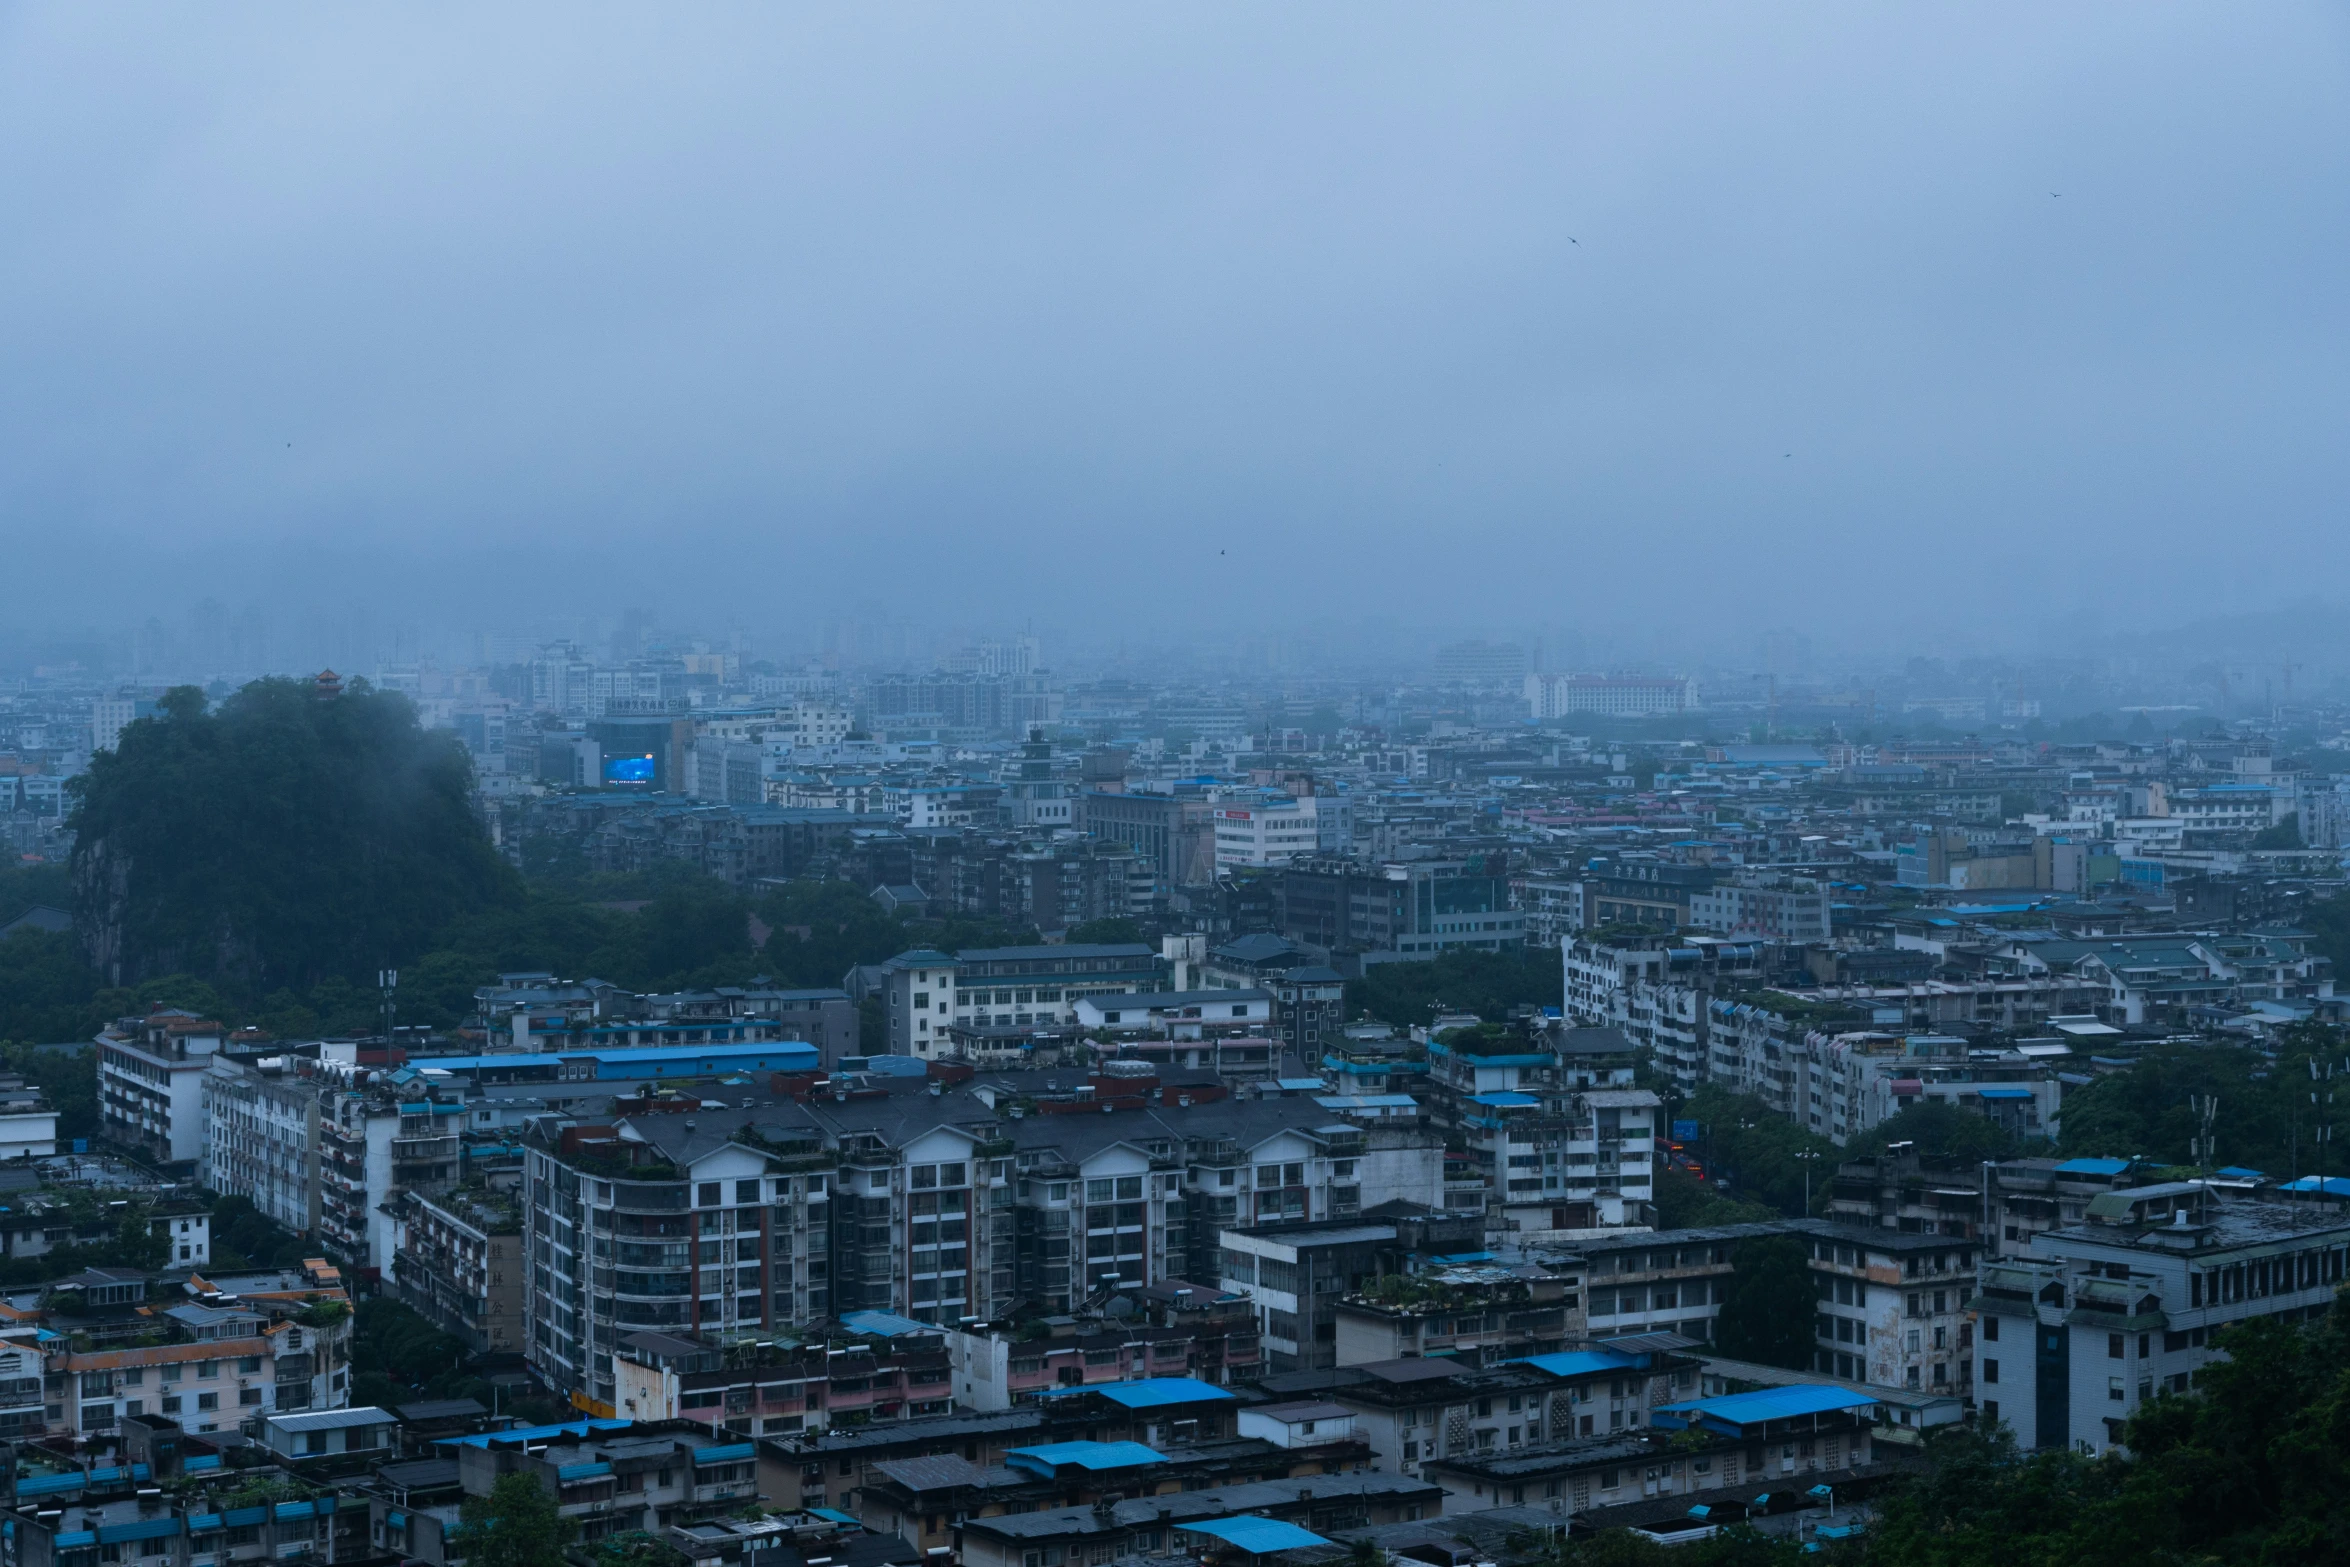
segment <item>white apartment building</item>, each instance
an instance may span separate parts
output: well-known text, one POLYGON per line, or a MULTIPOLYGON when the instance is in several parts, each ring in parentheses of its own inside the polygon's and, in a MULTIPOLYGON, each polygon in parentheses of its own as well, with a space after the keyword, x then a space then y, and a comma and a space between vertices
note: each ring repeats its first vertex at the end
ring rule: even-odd
POLYGON ((143 1017, 119 1019, 97 1035, 99 1113, 105 1135, 159 1164, 194 1165, 203 1159, 208 1129, 202 1085, 209 1064, 227 1037, 221 1024, 174 1009, 159 1009, 143 1017))
POLYGON ((1586 927, 1585 885, 1579 878, 1545 876, 1527 878, 1519 889, 1520 906, 1524 916, 1525 939, 1529 945, 1554 948, 1586 927))
POLYGON ((45 1412, 49 1433, 87 1438, 113 1435, 126 1416, 161 1415, 193 1433, 236 1432, 246 1420, 274 1411, 339 1408, 347 1401, 348 1376, 342 1346, 349 1324, 322 1331, 248 1310, 185 1304, 159 1310, 170 1330, 188 1336, 181 1342, 75 1351, 63 1337, 48 1343, 45 1367, 52 1392, 45 1412))
POLYGON ((1166 966, 1150 947, 1142 945, 1066 945, 978 950, 951 955, 923 949, 900 954, 882 965, 884 1003, 892 1053, 920 1056, 946 1053, 948 1030, 958 1025, 975 1027, 1073 1023, 1078 1002, 1089 996, 1158 993, 1164 989, 1166 966))
POLYGON ((320 1117, 319 1095, 313 1082, 290 1071, 282 1056, 262 1065, 215 1055, 200 1083, 206 1132, 198 1179, 213 1192, 246 1196, 271 1221, 299 1234, 319 1229, 321 1193, 319 1177, 320 1117))
POLYGON ((1538 721, 1580 714, 1637 717, 1688 712, 1698 707, 1695 682, 1684 677, 1537 673, 1525 676, 1524 689, 1531 716, 1538 721))
POLYGON ((93 752, 113 750, 117 745, 122 731, 137 719, 153 715, 157 707, 152 699, 123 693, 95 698, 92 705, 91 744, 93 752))
POLYGON ((1831 933, 1829 892, 1826 884, 1808 877, 1751 874, 1690 894, 1690 921, 1695 927, 1728 935, 1754 935, 1787 944, 1826 943, 1831 933))
POLYGON ((1342 852, 1351 841, 1350 803, 1344 797, 1310 795, 1295 797, 1280 796, 1237 799, 1218 805, 1213 812, 1216 866, 1219 870, 1274 867, 1325 852, 1342 852))
POLYGON ((0 1159, 15 1159, 49 1157, 56 1153, 56 1111, 48 1105, 40 1090, 29 1087, 0 1089, 0 1159))
POLYGON ((2084 1223, 2033 1236, 2028 1255, 1985 1261, 1974 1301, 1973 1391, 1985 1420, 2009 1425, 2025 1449, 2067 1447, 2097 1455, 2117 1448, 2127 1420, 2157 1394, 2191 1391, 2202 1369, 2221 1355, 2212 1338, 2223 1327, 2255 1316, 2307 1321, 2327 1314, 2350 1265, 2350 1218, 2337 1207, 2232 1197, 2190 1180, 2108 1192, 2090 1199, 2084 1223))

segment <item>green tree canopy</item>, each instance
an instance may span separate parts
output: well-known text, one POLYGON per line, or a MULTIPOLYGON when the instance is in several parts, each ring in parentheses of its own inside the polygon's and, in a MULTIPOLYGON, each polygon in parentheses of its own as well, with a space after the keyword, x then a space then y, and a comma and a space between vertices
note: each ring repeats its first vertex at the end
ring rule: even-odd
POLYGON ((1732 1272, 1717 1323, 1716 1343, 1726 1357, 1799 1370, 1812 1368, 1816 1296, 1804 1243, 1789 1236, 1767 1236, 1742 1241, 1732 1254, 1732 1272))
POLYGON ((1857 1158, 1878 1154, 1894 1143, 1911 1142, 1918 1153, 1932 1157, 1951 1157, 1974 1162, 2011 1157, 2019 1151, 2019 1141, 2012 1133, 1983 1115, 1940 1100, 1925 1100, 1899 1112, 1849 1144, 1844 1157, 1857 1158))
POLYGON ((1657 1176, 1654 1199, 1659 1229, 1668 1230, 1758 1222, 1780 1218, 1778 1212, 1764 1205, 1720 1196, 1686 1170, 1675 1166, 1662 1166, 1657 1176))
POLYGON ((2224 1330, 2218 1342, 2227 1355, 2203 1368, 2193 1395, 2161 1395, 2142 1405, 2123 1434, 2128 1454, 2092 1459, 2062 1448, 2023 1453, 2006 1430, 1945 1429, 1928 1445, 1926 1473, 1885 1501, 1871 1539, 1870 1557, 1917 1567, 2005 1567, 2018 1563, 2071 1567, 2139 1567, 2152 1561, 2267 1567, 2350 1563, 2350 1338, 2341 1301, 2315 1325, 2257 1317, 2224 1330))
POLYGON ((1556 952, 1519 949, 1501 952, 1454 951, 1429 962, 1382 963, 1369 966, 1361 978, 1347 982, 1347 1005, 1376 1019, 1401 1027, 1427 1024, 1439 1010, 1467 1011, 1489 1020, 1503 1019, 1518 1005, 1560 1006, 1563 998, 1563 974, 1556 952))
POLYGON ((577 1533, 577 1522, 561 1514, 555 1497, 528 1471, 500 1476, 487 1496, 468 1496, 461 1505, 457 1542, 469 1567, 565 1567, 565 1551, 577 1533))
POLYGON ((326 700, 302 680, 255 681, 211 712, 195 688, 174 688, 158 716, 138 721, 76 781, 74 873, 77 925, 105 977, 127 983, 175 971, 264 987, 312 985, 331 975, 355 980, 425 951, 432 935, 459 910, 513 901, 520 889, 472 811, 469 759, 452 734, 423 731, 405 697, 360 689, 326 700))
POLYGON ((1786 1215, 1802 1215, 1805 1206, 1806 1162, 1797 1156, 1809 1153, 1809 1190, 1815 1208, 1824 1201, 1828 1181, 1842 1155, 1832 1142, 1800 1127, 1756 1097, 1741 1095, 1711 1083, 1699 1087, 1675 1113, 1676 1118, 1697 1120, 1703 1129, 1694 1149, 1706 1163, 1709 1177, 1729 1182, 1731 1194, 1743 1200, 1760 1201, 1786 1215))

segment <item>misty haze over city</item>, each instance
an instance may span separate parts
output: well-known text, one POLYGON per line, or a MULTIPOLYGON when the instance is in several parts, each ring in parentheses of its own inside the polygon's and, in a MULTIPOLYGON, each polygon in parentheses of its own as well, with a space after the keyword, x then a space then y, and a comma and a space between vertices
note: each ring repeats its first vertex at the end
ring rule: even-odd
POLYGON ((970 640, 1034 632, 1057 669, 1186 667, 1400 678, 1465 636, 1540 645, 1555 665, 1768 673, 1766 634, 1802 638, 1814 673, 1948 656, 2338 668, 2330 552, 2340 527, 2350 100, 2338 91, 2344 24, 2329 9, 1685 7, 1023 9, 1017 11, 243 9, 225 16, 19 7, 0 26, 5 521, 17 594, 0 658, 197 675, 483 657, 480 636, 607 643, 627 617, 760 658, 921 664, 970 640))

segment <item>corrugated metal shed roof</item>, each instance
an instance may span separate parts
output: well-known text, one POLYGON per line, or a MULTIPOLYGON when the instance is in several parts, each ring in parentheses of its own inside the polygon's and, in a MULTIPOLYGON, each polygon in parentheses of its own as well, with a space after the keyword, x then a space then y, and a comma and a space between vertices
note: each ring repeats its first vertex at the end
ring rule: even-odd
POLYGON ((1776 1420, 1875 1406, 1879 1401, 1870 1395, 1836 1385, 1806 1385, 1761 1390, 1662 1406, 1660 1413, 1682 1414, 1737 1425, 1754 1425, 1776 1420))
POLYGON ((1596 1373, 1618 1371, 1636 1367, 1639 1363, 1633 1355, 1604 1350, 1591 1350, 1553 1353, 1524 1358, 1523 1362, 1551 1375, 1564 1378, 1596 1373))
POLYGON ((1191 1378, 1152 1378, 1135 1381, 1064 1389, 1049 1390, 1048 1396, 1093 1392, 1129 1408, 1145 1408, 1184 1403, 1233 1400, 1235 1395, 1211 1384, 1191 1378))
POLYGON ((1073 1465, 1090 1470, 1110 1470, 1164 1462, 1164 1456, 1143 1444, 1130 1441, 1109 1442, 1071 1441, 1030 1446, 1009 1450, 1007 1460, 1040 1467, 1049 1478, 1052 1471, 1063 1465, 1073 1465))
POLYGON ((395 1423, 395 1417, 387 1411, 373 1406, 273 1415, 267 1417, 268 1423, 283 1431, 300 1432, 369 1426, 395 1423))
POLYGON ((1296 1525, 1267 1517, 1242 1516, 1176 1526, 1183 1531, 1209 1534, 1253 1555, 1327 1545, 1333 1543, 1296 1525))

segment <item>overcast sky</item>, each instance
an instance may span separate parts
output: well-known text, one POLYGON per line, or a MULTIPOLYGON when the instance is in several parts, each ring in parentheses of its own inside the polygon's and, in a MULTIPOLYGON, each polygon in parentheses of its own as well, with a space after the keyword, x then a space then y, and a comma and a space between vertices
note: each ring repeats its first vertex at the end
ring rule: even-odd
POLYGON ((1222 629, 1271 622, 1630 626, 1696 643, 1780 625, 1873 639, 2179 620, 2331 591, 2343 568, 2350 104, 2345 12, 2319 5, 1347 5, 9 6, 0 11, 0 501, 15 615, 139 610, 199 591, 474 617, 587 596, 679 617, 805 617, 857 605, 981 625, 1222 629))

